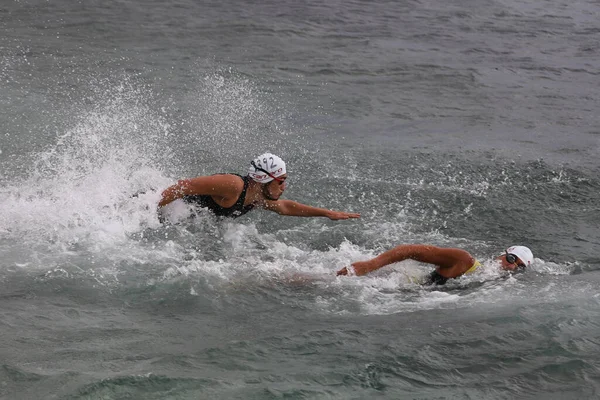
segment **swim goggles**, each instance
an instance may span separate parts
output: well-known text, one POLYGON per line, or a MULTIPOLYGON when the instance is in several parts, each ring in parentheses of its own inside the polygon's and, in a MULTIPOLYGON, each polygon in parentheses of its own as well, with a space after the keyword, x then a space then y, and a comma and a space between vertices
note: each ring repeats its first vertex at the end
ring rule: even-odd
POLYGON ((506 251, 505 257, 507 262, 510 264, 516 264, 518 268, 525 269, 526 267, 526 265, 522 263, 517 263, 518 257, 515 255, 506 251))

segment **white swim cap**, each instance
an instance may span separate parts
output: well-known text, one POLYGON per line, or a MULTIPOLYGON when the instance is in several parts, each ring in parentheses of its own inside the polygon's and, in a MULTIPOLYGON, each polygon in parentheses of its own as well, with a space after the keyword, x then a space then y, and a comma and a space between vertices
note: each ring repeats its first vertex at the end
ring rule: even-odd
POLYGON ((248 170, 248 175, 255 181, 261 183, 267 183, 273 180, 272 176, 278 177, 286 174, 286 166, 284 161, 279 157, 270 153, 264 153, 253 160, 248 170))
POLYGON ((526 266, 530 266, 533 261, 534 261, 534 257, 531 251, 528 247, 522 246, 512 246, 507 249, 506 250, 507 253, 513 254, 519 258, 526 266))

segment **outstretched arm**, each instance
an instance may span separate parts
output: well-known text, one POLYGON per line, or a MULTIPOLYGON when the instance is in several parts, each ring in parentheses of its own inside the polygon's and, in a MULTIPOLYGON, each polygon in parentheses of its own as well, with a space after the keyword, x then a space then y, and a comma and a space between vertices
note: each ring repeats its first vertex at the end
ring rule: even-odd
POLYGON ((337 220, 353 218, 360 218, 360 213, 353 213, 331 210, 310 206, 290 200, 278 200, 276 201, 265 201, 263 208, 265 209, 276 212, 281 215, 305 217, 326 217, 332 220, 337 220))
POLYGON ((236 200, 243 189, 243 182, 238 176, 226 174, 220 175, 202 176, 194 178, 179 180, 177 183, 169 187, 162 192, 162 197, 158 204, 159 208, 164 206, 179 198, 189 195, 208 195, 220 197, 225 201, 232 199, 236 200))
MULTIPOLYGON (((356 275, 361 276, 390 264, 402 261, 407 259, 411 259, 425 263, 433 264, 441 268, 451 268, 461 264, 472 265, 474 261, 473 257, 467 251, 456 248, 442 248, 430 245, 416 244, 409 245, 400 245, 379 255, 371 260, 353 263, 352 266, 356 275)), ((345 267, 337 272, 337 275, 348 275, 348 268, 345 267)))

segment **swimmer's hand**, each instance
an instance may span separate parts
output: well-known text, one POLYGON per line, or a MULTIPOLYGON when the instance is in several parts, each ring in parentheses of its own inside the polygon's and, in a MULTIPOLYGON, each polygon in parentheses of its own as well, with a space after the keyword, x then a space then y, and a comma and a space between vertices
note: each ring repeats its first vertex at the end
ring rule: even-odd
POLYGON ((352 275, 361 276, 366 274, 370 272, 374 269, 372 265, 372 262, 368 261, 363 261, 359 262, 352 263, 350 267, 345 267, 338 271, 336 275, 338 276, 343 275, 352 275))
POLYGON ((352 273, 348 271, 353 269, 351 268, 353 267, 343 267, 341 270, 337 271, 337 272, 336 276, 345 275, 355 275, 352 273))

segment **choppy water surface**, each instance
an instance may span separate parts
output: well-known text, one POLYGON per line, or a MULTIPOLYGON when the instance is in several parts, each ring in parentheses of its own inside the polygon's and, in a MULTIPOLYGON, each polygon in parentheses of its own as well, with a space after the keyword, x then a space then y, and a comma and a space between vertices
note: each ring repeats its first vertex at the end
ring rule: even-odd
POLYGON ((0 325, 0 397, 10 399, 198 399, 347 399, 352 398, 577 399, 598 397, 600 223, 598 52, 597 4, 593 2, 359 2, 213 2, 129 2, 97 4, 16 1, 0 7, 0 208, 0 325), (360 212, 361 220, 338 221, 284 217, 259 210, 226 222, 206 215, 162 226, 154 213, 161 190, 179 178, 218 172, 244 173, 251 158, 268 149, 288 162, 289 182, 285 197, 321 207, 360 212), (364 277, 336 277, 334 272, 353 261, 366 259, 399 243, 429 243, 466 248, 485 264, 481 272, 435 288, 411 283, 431 269, 410 260, 364 277), (498 271, 492 259, 513 243, 529 245, 537 258, 533 268, 512 278, 498 271))

